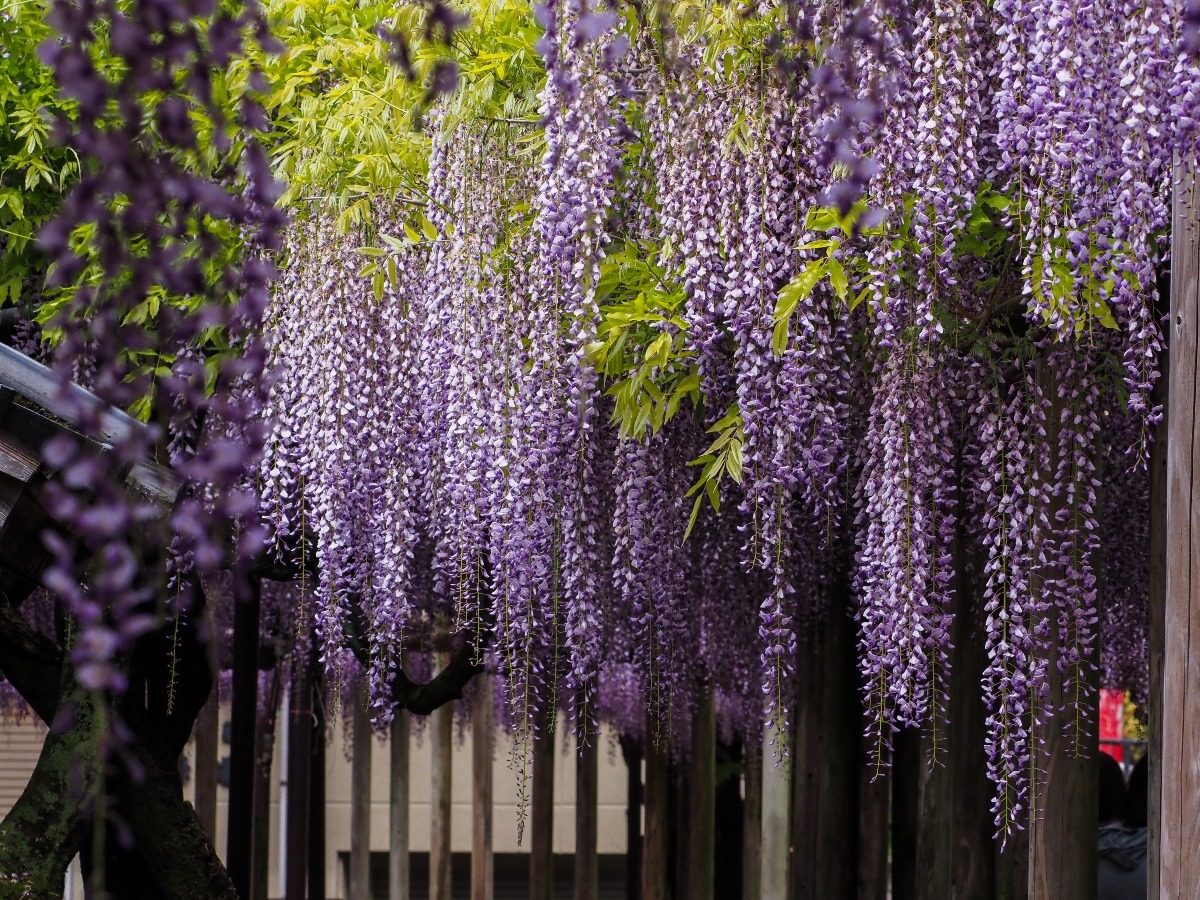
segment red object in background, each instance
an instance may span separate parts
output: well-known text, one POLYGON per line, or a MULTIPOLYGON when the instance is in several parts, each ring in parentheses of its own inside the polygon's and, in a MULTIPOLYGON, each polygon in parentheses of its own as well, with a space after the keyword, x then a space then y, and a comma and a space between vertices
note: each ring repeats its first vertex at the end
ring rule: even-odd
POLYGON ((1124 737, 1123 730, 1123 709, 1125 697, 1124 692, 1116 690, 1101 689, 1099 716, 1099 749, 1109 754, 1116 760, 1123 763, 1124 746, 1120 744, 1105 743, 1106 740, 1119 740, 1124 737))

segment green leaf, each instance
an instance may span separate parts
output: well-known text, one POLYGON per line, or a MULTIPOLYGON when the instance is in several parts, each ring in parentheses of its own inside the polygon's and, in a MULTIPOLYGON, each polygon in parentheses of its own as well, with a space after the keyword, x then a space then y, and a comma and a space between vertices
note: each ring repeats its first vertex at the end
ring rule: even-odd
POLYGON ((845 271, 840 261, 830 256, 827 261, 827 266, 829 273, 830 281, 835 290, 839 299, 844 302, 846 300, 848 291, 848 279, 845 271))

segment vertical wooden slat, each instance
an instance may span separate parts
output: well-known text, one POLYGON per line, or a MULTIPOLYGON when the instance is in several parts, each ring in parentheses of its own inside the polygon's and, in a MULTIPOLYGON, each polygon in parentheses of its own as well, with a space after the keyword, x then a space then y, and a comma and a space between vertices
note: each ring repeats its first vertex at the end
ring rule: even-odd
POLYGON ((539 724, 532 743, 532 769, 530 805, 530 900, 553 900, 553 828, 554 794, 555 732, 553 726, 554 710, 539 714, 539 724))
POLYGON ((410 713, 398 709, 393 719, 390 735, 389 846, 389 900, 410 900, 409 815, 409 775, 410 713))
POLYGON ((789 820, 791 796, 791 759, 779 756, 777 742, 783 739, 769 723, 764 730, 762 757, 761 870, 761 889, 764 900, 788 896, 791 858, 791 832, 789 820))
POLYGON ((892 831, 892 895, 895 900, 916 900, 920 877, 916 861, 918 834, 920 827, 920 736, 916 731, 905 729, 894 736, 891 787, 892 795, 891 813, 892 831))
POLYGON ((619 740, 627 770, 627 798, 626 821, 627 836, 626 849, 626 900, 640 900, 642 883, 642 843, 641 824, 643 795, 642 774, 642 764, 643 754, 640 746, 633 738, 623 734, 619 740))
POLYGON ((357 684, 351 701, 354 705, 352 713, 351 810, 350 860, 348 900, 370 900, 370 829, 372 732, 366 687, 362 678, 357 684))
POLYGON ((576 760, 575 837, 575 873, 574 900, 598 900, 599 890, 598 855, 598 806, 599 736, 593 724, 586 717, 576 760))
POLYGON ((280 701, 281 683, 281 670, 277 663, 271 670, 265 711, 258 718, 255 741, 255 760, 252 823, 253 837, 251 897, 255 900, 268 900, 269 851, 271 818, 270 812, 271 774, 273 764, 276 724, 280 701))
POLYGON ((471 872, 471 900, 494 900, 493 813, 493 767, 494 743, 492 682, 489 676, 484 675, 477 677, 472 720, 473 818, 471 872))
MULTIPOLYGON (((451 900, 452 874, 451 864, 452 732, 452 705, 445 704, 431 714, 431 744, 432 760, 431 783, 432 790, 430 876, 430 900, 451 900)), ((450 656, 443 652, 438 654, 439 670, 447 665, 450 656)))
POLYGON ((645 756, 645 778, 644 797, 645 819, 642 853, 642 900, 667 900, 668 836, 670 817, 669 788, 669 753, 665 736, 654 736, 652 727, 647 729, 645 756))
POLYGON ((714 697, 711 684, 707 683, 700 687, 696 711, 692 723, 692 737, 688 771, 690 781, 688 844, 688 896, 697 900, 712 900, 714 891, 715 830, 716 826, 715 793, 716 739, 714 697))
POLYGON ((1168 403, 1165 591, 1160 828, 1160 893, 1162 897, 1200 897, 1200 865, 1194 849, 1200 844, 1200 690, 1194 682, 1200 666, 1200 340, 1200 212, 1193 164, 1177 166, 1173 208, 1168 403))
MULTIPOLYGON (((1160 849, 1162 786, 1163 704, 1165 629, 1167 454, 1169 423, 1167 404, 1167 387, 1169 383, 1169 350, 1160 354, 1160 375, 1152 394, 1152 402, 1163 408, 1164 414, 1155 431, 1149 462, 1150 502, 1149 531, 1149 587, 1148 630, 1149 690, 1147 700, 1148 826, 1148 898, 1160 897, 1160 849)), ((1170 291, 1169 278, 1159 277, 1159 308, 1166 306, 1169 323, 1170 291)), ((1168 347, 1172 330, 1169 324, 1164 333, 1168 347)))
POLYGON ((298 653, 293 660, 291 687, 289 693, 289 727, 287 745, 287 815, 285 840, 287 849, 287 859, 284 890, 286 900, 305 900, 308 867, 309 823, 313 728, 312 691, 312 667, 310 657, 300 658, 298 653))
POLYGON ((308 899, 313 900, 325 900, 327 887, 326 880, 326 714, 324 690, 324 678, 320 665, 318 641, 313 641, 310 653, 310 661, 314 677, 312 697, 314 710, 312 739, 311 782, 309 797, 308 899))
POLYGON ((855 896, 861 900, 888 900, 888 878, 890 782, 891 773, 886 771, 877 775, 868 766, 859 766, 859 835, 858 888, 855 896))
POLYGON ((761 884, 762 872, 761 840, 762 836, 762 745, 756 737, 749 737, 743 746, 744 776, 743 854, 742 861, 743 888, 742 893, 743 900, 762 900, 761 884))
POLYGON ((215 679, 211 694, 199 713, 195 727, 195 773, 195 789, 194 794, 196 814, 210 841, 216 842, 219 735, 219 698, 215 679))
POLYGON ((260 588, 258 581, 253 579, 245 596, 236 597, 234 606, 233 689, 231 720, 230 778, 226 862, 230 878, 240 898, 249 898, 251 889, 253 835, 253 805, 258 675, 260 588))

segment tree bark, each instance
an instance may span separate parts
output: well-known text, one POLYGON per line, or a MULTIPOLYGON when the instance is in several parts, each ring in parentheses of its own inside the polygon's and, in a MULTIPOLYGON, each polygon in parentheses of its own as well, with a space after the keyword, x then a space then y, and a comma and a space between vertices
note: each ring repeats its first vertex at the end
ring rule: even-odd
POLYGON ((789 820, 789 810, 796 770, 792 759, 778 757, 775 744, 783 739, 769 723, 764 729, 762 752, 761 870, 760 889, 764 900, 789 896, 790 866, 794 864, 793 841, 789 820))

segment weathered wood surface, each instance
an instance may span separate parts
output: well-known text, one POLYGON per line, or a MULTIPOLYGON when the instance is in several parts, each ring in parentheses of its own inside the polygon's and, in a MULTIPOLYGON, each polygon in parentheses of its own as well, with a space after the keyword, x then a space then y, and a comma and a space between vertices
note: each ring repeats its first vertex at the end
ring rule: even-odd
POLYGON ((323 670, 317 664, 319 649, 314 641, 312 652, 314 678, 313 695, 314 713, 309 811, 308 884, 308 900, 326 900, 326 818, 326 713, 323 670))
POLYGON ((858 767, 859 785, 859 815, 858 819, 859 847, 856 897, 860 900, 888 900, 889 878, 888 858, 889 852, 890 772, 876 774, 869 766, 858 767))
POLYGON ((311 659, 306 655, 303 659, 295 658, 292 667, 292 679, 288 695, 287 784, 287 811, 284 840, 287 848, 284 891, 286 900, 305 900, 308 864, 307 860, 311 777, 313 717, 311 659))
POLYGON ((761 866, 760 889, 763 900, 788 896, 790 868, 792 861, 791 829, 789 820, 792 792, 793 761, 789 758, 778 758, 777 742, 783 738, 777 735, 772 725, 768 724, 764 729, 762 752, 762 773, 761 850, 761 866))
POLYGON ((688 896, 697 900, 712 900, 714 893, 714 878, 716 814, 715 770, 716 766, 716 727, 714 697, 711 683, 700 687, 696 710, 692 723, 691 751, 688 772, 690 785, 687 839, 688 845, 688 896))
POLYGON ((743 827, 742 900, 761 900, 762 858, 761 850, 762 830, 762 791, 763 787, 762 746, 758 739, 748 739, 743 748, 743 770, 744 788, 743 827))
POLYGON ((1177 168, 1173 202, 1169 380, 1167 409, 1166 550, 1163 681, 1159 880, 1161 897, 1200 897, 1200 861, 1195 852, 1200 843, 1200 682, 1196 679, 1200 668, 1200 340, 1200 200, 1192 164, 1177 168))
POLYGON ((627 771, 626 831, 626 900, 640 900, 642 881, 642 846, 641 819, 643 799, 642 766, 643 755, 640 745, 632 738, 623 734, 619 741, 627 771))
MULTIPOLYGON (((430 900, 452 900, 451 889, 451 847, 452 731, 452 706, 446 703, 431 714, 432 790, 431 824, 430 883, 430 900)), ((439 669, 444 669, 449 663, 449 654, 438 653, 439 669)))
POLYGON ((598 900, 599 890, 598 851, 598 808, 599 734, 590 722, 580 740, 576 759, 575 836, 575 865, 574 900, 598 900))
POLYGON ((532 768, 529 823, 530 831, 530 900, 553 900, 553 827, 554 793, 555 733, 550 720, 551 712, 539 719, 539 726, 532 742, 532 768))
POLYGON ((197 816, 209 840, 215 844, 216 836, 218 783, 217 779, 219 744, 219 699, 215 684, 208 700, 202 708, 195 725, 194 760, 194 804, 197 816))
POLYGON ((348 887, 348 900, 371 900, 370 873, 371 766, 373 736, 366 690, 360 679, 353 693, 352 729, 350 853, 348 887))
POLYGON ((400 709, 395 713, 390 732, 389 830, 389 900, 410 900, 409 810, 410 774, 410 714, 400 709))
POLYGON ((892 763, 891 789, 892 793, 891 835, 892 851, 892 900, 916 900, 919 877, 916 862, 918 833, 920 828, 920 735, 912 730, 903 730, 895 736, 892 763))
POLYGON ((665 737, 660 740, 652 735, 653 728, 648 728, 645 752, 644 804, 645 814, 644 834, 642 848, 642 900, 667 900, 668 845, 670 821, 669 784, 669 753, 665 737))
POLYGON ((494 900, 493 805, 493 768, 494 746, 492 684, 490 676, 478 676, 472 718, 473 824, 471 870, 471 900, 494 900))

